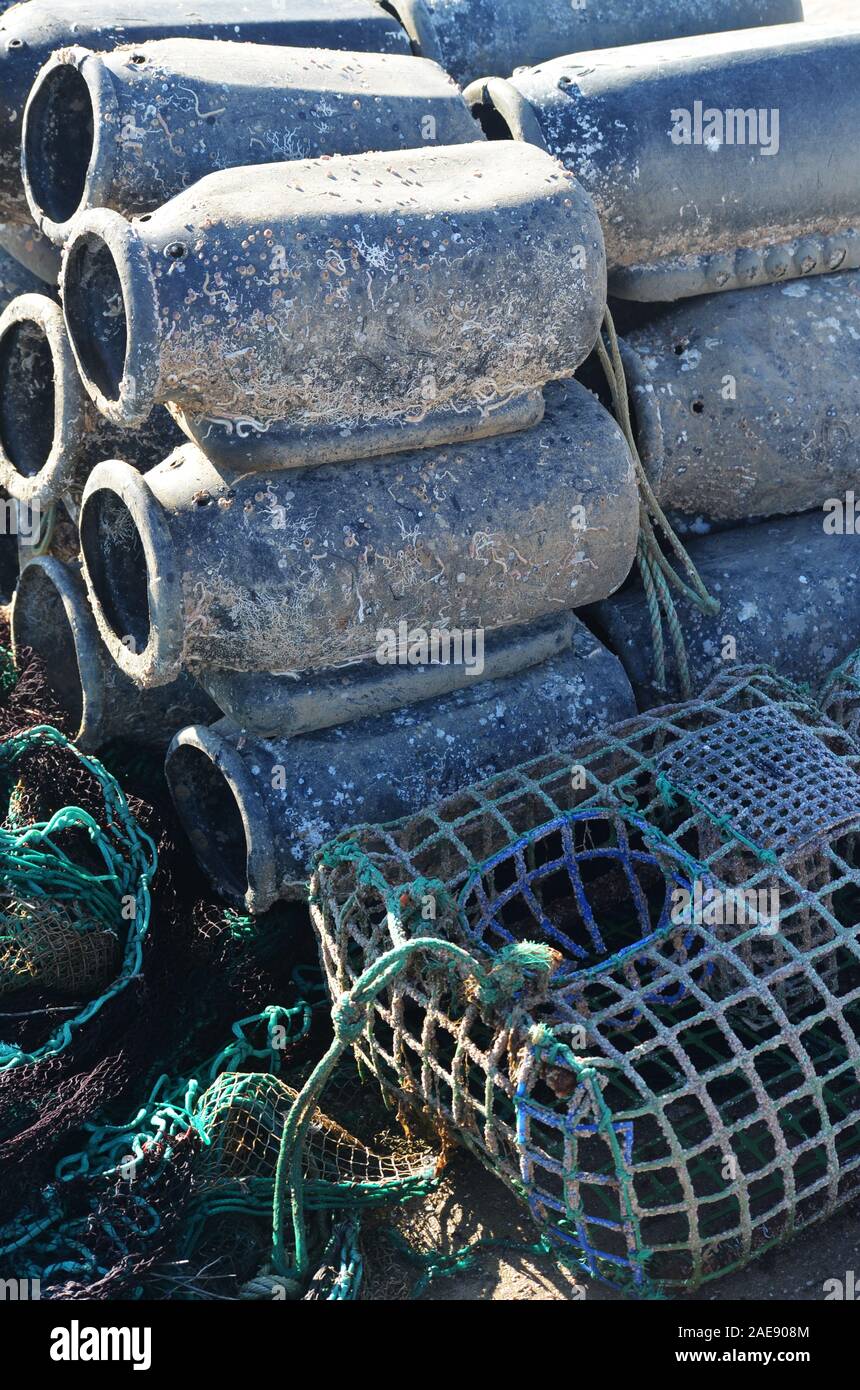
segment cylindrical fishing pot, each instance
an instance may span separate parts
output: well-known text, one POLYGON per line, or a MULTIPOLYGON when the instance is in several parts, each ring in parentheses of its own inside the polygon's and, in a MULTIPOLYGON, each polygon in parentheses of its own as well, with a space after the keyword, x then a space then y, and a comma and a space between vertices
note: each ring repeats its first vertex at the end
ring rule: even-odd
POLYGON ((36 284, 31 287, 48 294, 48 287, 55 289, 58 280, 60 267, 60 252, 34 224, 14 224, 0 223, 0 249, 3 253, 4 263, 7 256, 35 278, 36 284))
POLYGON ((72 216, 86 208, 107 207, 128 216, 147 214, 210 172, 227 168, 334 154, 463 143, 483 138, 459 89, 437 63, 402 55, 368 54, 171 38, 98 54, 76 46, 55 53, 36 78, 24 115, 22 169, 29 206, 39 227, 57 243, 66 240, 72 216))
POLYGON ((590 201, 558 162, 532 147, 480 143, 275 164, 211 174, 143 221, 100 210, 82 214, 66 247, 62 287, 66 320, 81 375, 98 408, 116 423, 133 424, 162 400, 212 458, 236 468, 300 466, 496 433, 534 423, 543 411, 539 388, 550 379, 571 375, 595 343, 605 308, 605 271, 600 227, 590 201))
POLYGON ((31 293, 44 293, 46 287, 37 276, 25 267, 15 258, 0 246, 0 312, 6 309, 7 305, 19 295, 31 293))
POLYGON ((183 435, 163 407, 157 407, 139 430, 122 430, 100 416, 82 386, 69 345, 60 306, 43 295, 25 294, 14 300, 0 316, 0 485, 20 501, 47 504, 66 494, 77 502, 88 474, 100 459, 119 457, 141 470, 152 466, 181 441, 183 435))
POLYGON ((197 726, 182 730, 171 743, 166 762, 167 783, 199 861, 221 894, 252 912, 263 912, 278 898, 304 895, 312 852, 328 839, 353 824, 391 820, 527 758, 553 752, 578 738, 629 716, 635 711, 631 691, 620 665, 580 625, 570 649, 551 660, 501 681, 483 681, 443 698, 371 719, 274 743, 244 736, 226 719, 209 728, 197 726))
POLYGON ((653 439, 662 438, 662 450, 649 456, 649 472, 663 508, 690 518, 722 522, 806 511, 856 484, 860 475, 860 400, 856 389, 860 371, 860 272, 851 271, 800 282, 703 297, 666 308, 627 335, 627 346, 636 352, 635 368, 627 355, 628 383, 634 416, 646 454, 653 439))
MULTIPOLYGON (((687 548, 710 593, 720 601, 720 613, 709 617, 679 598, 677 606, 694 692, 736 664, 766 663, 790 680, 817 686, 825 673, 857 647, 860 628, 860 568, 856 563, 858 535, 848 531, 834 535, 822 511, 697 538, 687 548)), ((586 620, 624 664, 642 710, 676 693, 655 688, 648 607, 639 583, 588 611, 586 620)))
POLYGON ((562 158, 596 202, 605 232, 610 293, 633 300, 664 301, 860 266, 860 146, 845 134, 860 125, 860 24, 785 26, 578 54, 503 78, 476 81, 465 94, 490 135, 532 141, 562 158))
POLYGON ((29 648, 41 659, 50 692, 68 717, 70 735, 84 751, 96 750, 114 738, 166 747, 177 730, 192 720, 211 720, 220 713, 203 691, 186 675, 156 690, 140 692, 116 666, 101 642, 77 567, 47 556, 32 559, 21 572, 12 602, 11 623, 13 656, 18 664, 22 649, 29 648))
POLYGON ((634 44, 661 39, 797 21, 803 18, 802 0, 670 0, 568 0, 389 0, 388 8, 398 14, 420 49, 438 58, 457 80, 463 83, 487 73, 508 74, 518 67, 536 64, 565 53, 634 44))
POLYGON ((577 625, 572 613, 486 633, 427 631, 402 624, 400 632, 389 635, 376 660, 307 677, 277 676, 264 672, 244 672, 204 669, 198 678, 224 715, 246 732, 265 738, 285 738, 379 715, 472 686, 479 680, 500 680, 557 655, 569 647, 577 625))
POLYGON ((550 388, 545 419, 534 430, 453 448, 410 452, 393 458, 265 474, 233 474, 217 468, 193 445, 186 445, 144 476, 120 462, 102 462, 89 477, 79 519, 86 578, 100 630, 119 665, 142 686, 172 680, 182 667, 285 673, 311 672, 375 658, 379 630, 398 631, 400 622, 425 628, 488 629, 523 623, 603 598, 621 585, 633 562, 638 528, 638 495, 629 450, 617 423, 585 388, 573 381, 550 388))
POLYGON ((410 41, 398 19, 373 0, 237 0, 207 0, 203 7, 190 0, 150 0, 138 9, 120 0, 29 0, 4 14, 0 20, 0 214, 7 220, 27 221, 29 216, 20 171, 22 120, 27 97, 37 74, 54 52, 75 44, 102 52, 122 44, 169 37, 214 39, 355 51, 410 53, 410 41))

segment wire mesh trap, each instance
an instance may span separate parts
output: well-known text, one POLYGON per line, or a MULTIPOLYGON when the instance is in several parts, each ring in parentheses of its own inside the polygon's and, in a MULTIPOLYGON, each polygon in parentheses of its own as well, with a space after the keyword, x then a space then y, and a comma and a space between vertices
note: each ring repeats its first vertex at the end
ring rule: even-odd
POLYGON ((858 1192, 860 1156, 860 749, 795 687, 752 667, 719 679, 695 701, 662 708, 558 755, 530 763, 388 827, 364 827, 323 850, 312 884, 312 916, 333 998, 339 999, 374 962, 384 982, 354 1043, 355 1054, 404 1105, 427 1109, 526 1200, 561 1256, 616 1286, 645 1295, 691 1288, 738 1267, 839 1207, 858 1192), (475 965, 455 971, 429 958, 434 937, 460 946, 475 965), (384 962, 417 937, 424 941, 396 971, 384 962), (523 953, 543 947, 545 969, 523 968, 523 953))

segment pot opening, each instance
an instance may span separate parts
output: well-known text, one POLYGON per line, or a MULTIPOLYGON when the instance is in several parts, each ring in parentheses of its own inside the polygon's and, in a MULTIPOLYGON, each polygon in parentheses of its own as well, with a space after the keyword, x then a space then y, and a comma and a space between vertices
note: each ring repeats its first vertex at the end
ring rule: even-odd
POLYGON ((471 114, 478 123, 487 139, 491 141, 510 141, 515 138, 508 123, 491 99, 471 103, 471 114))
POLYGON ((142 539, 129 508, 117 493, 105 488, 92 493, 83 504, 80 517, 81 548, 95 596, 104 616, 115 635, 135 652, 142 652, 147 647, 150 637, 150 614, 147 564, 142 539))
POLYGON ((0 444, 8 460, 19 474, 29 477, 36 475, 46 463, 54 443, 55 382, 53 357, 48 339, 41 325, 33 321, 21 320, 10 325, 0 340, 0 444))
POLYGON ((94 115, 89 87, 76 67, 62 63, 50 69, 35 87, 29 104, 23 144, 24 167, 32 198, 41 214, 55 223, 63 224, 75 214, 83 200, 94 143, 94 115))
MULTIPOLYGON (((19 552, 17 535, 8 523, 0 531, 0 603, 6 604, 11 600, 19 575, 19 552)), ((13 506, 5 493, 0 492, 0 514, 9 517, 13 506)))
POLYGON ((116 401, 120 398, 128 344, 127 312, 121 279, 113 254, 105 241, 95 233, 87 233, 74 243, 70 251, 63 284, 64 305, 68 330, 86 377, 107 400, 116 401))
POLYGON ((170 753, 166 767, 168 783, 182 822, 201 867, 225 895, 243 903, 248 887, 248 864, 249 848, 238 793, 207 751, 190 744, 181 744, 170 753))
POLYGON ((29 564, 22 571, 15 594, 12 623, 13 644, 16 654, 23 648, 30 648, 43 665, 46 686, 67 717, 65 732, 76 737, 82 724, 84 707, 84 693, 73 629, 61 594, 49 576, 39 564, 29 564))

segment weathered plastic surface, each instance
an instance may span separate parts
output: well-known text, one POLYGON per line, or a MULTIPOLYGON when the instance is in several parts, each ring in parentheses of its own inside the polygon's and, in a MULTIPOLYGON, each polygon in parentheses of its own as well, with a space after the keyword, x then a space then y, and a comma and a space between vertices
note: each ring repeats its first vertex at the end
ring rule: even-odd
POLYGON ((13 299, 22 294, 29 293, 44 292, 45 287, 40 279, 4 250, 0 246, 0 313, 4 310, 13 299))
POLYGON ((845 134, 860 126, 860 23, 815 26, 789 25, 574 55, 502 78, 476 82, 466 93, 490 134, 534 141, 560 156, 596 201, 606 237, 610 294, 635 300, 664 301, 860 266, 860 144, 845 134))
POLYGON ((659 429, 663 443, 661 457, 649 465, 662 506, 689 518, 722 522, 806 511, 860 483, 860 272, 851 271, 787 284, 700 298, 669 307, 627 335, 627 344, 638 354, 638 367, 628 384, 634 409, 647 440, 659 429))
POLYGON ((85 490, 80 522, 86 575, 101 632, 119 665, 141 685, 171 680, 181 667, 281 673, 321 670, 376 658, 378 629, 397 629, 401 621, 426 628, 495 628, 529 621, 603 598, 622 584, 633 562, 638 528, 638 497, 630 453, 617 423, 584 387, 573 381, 549 389, 546 417, 535 430, 440 450, 414 451, 393 458, 275 473, 237 475, 219 470, 190 444, 144 475, 124 465, 106 461, 93 470, 85 490))
POLYGON ((635 713, 631 690, 619 663, 579 625, 571 647, 561 655, 505 680, 483 682, 443 698, 371 719, 277 743, 245 737, 228 721, 181 730, 168 751, 166 773, 171 793, 197 856, 220 893, 252 912, 262 912, 278 898, 304 896, 312 853, 327 839, 354 823, 388 821, 532 756, 555 751, 569 742, 635 713))
MULTIPOLYGON (((205 669, 199 679, 224 715, 246 732, 265 738, 290 737, 378 715, 472 686, 479 680, 499 680, 555 656, 569 647, 576 625, 571 612, 558 616, 487 633, 476 652, 476 635, 465 638, 465 653, 443 647, 437 636, 439 657, 424 664, 408 664, 410 628, 404 630, 406 640, 401 646, 403 664, 364 663, 307 677, 275 676, 262 672, 241 672, 205 669)), ((412 630, 412 652, 431 636, 412 630)))
POLYGON ((648 42, 683 35, 706 34, 761 25, 779 24, 803 19, 802 0, 534 0, 389 0, 389 7, 399 14, 421 51, 429 51, 462 83, 489 73, 506 76, 517 67, 536 64, 564 53, 648 42))
MULTIPOLYGON (((788 679, 815 685, 857 647, 860 628, 860 568, 857 563, 858 534, 826 534, 822 511, 697 538, 687 548, 710 592, 721 601, 721 612, 709 618, 680 599, 677 609, 685 638, 694 692, 727 669, 728 663, 767 663, 788 679)), ((588 621, 623 662, 642 709, 661 702, 666 695, 654 687, 649 621, 643 595, 638 583, 588 612, 588 621)))
POLYGON ((168 37, 192 37, 356 51, 410 53, 410 42, 398 20, 372 0, 206 0, 202 5, 190 0, 149 0, 137 7, 122 0, 29 0, 6 11, 0 19, 0 216, 9 221, 29 219, 19 165, 22 119, 28 93, 39 71, 54 51, 76 44, 102 52, 121 44, 168 37))
POLYGON ((42 294, 25 294, 12 301, 0 317, 0 485, 19 501, 48 503, 67 493, 77 501, 90 470, 103 458, 120 457, 141 470, 159 462, 183 437, 166 410, 158 406, 139 431, 122 430, 99 415, 83 388, 70 350, 60 306, 42 294))
POLYGON ((32 559, 22 571, 14 595, 11 612, 12 648, 16 663, 22 648, 30 648, 42 659, 49 689, 69 718, 75 740, 84 751, 96 750, 115 737, 165 748, 177 730, 190 720, 217 718, 218 711, 209 698, 186 674, 171 684, 152 691, 139 692, 111 660, 99 636, 89 608, 85 588, 76 566, 64 564, 53 556, 32 559))
POLYGON ((33 275, 39 283, 38 288, 45 293, 56 288, 60 267, 60 252, 33 224, 12 224, 0 223, 0 250, 9 257, 33 275))
POLYGON ((431 62, 398 54, 342 53, 328 50, 170 38, 98 54, 77 46, 61 50, 43 67, 30 94, 24 119, 22 166, 29 207, 38 225, 57 243, 65 241, 73 214, 86 208, 107 207, 129 216, 146 214, 212 171, 285 159, 464 143, 483 138, 459 89, 441 67, 431 62))
POLYGON ((62 281, 66 320, 81 375, 99 409, 117 423, 137 423, 156 401, 169 402, 178 421, 218 463, 236 468, 300 466, 488 435, 534 423, 543 411, 540 388, 547 380, 572 374, 595 343, 605 308, 605 270, 600 227, 591 202, 557 160, 529 146, 472 144, 267 165, 212 174, 141 222, 102 209, 82 214, 67 245, 62 281))

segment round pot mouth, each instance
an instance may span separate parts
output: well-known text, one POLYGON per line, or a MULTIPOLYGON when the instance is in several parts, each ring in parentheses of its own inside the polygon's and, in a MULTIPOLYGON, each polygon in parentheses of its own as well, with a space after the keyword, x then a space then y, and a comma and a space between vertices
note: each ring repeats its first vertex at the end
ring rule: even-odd
POLYGON ((54 54, 37 75, 24 110, 22 136, 21 171, 27 203, 38 227, 56 244, 63 245, 68 238, 73 218, 84 209, 109 204, 109 192, 116 151, 118 106, 112 80, 101 56, 80 47, 69 47, 54 54))
POLYGON ((12 301, 0 317, 0 483, 15 500, 30 504, 54 501, 66 490, 73 478, 85 431, 86 397, 80 384, 59 304, 40 294, 25 294, 12 301))
POLYGON ((142 475, 130 465, 115 459, 97 465, 87 482, 80 505, 79 524, 84 577, 98 630, 117 666, 139 686, 144 688, 166 684, 180 675, 182 652, 182 617, 181 582, 168 525, 161 508, 142 475))
POLYGON ((44 556, 31 559, 21 571, 12 601, 10 622, 13 658, 19 667, 22 650, 28 647, 42 660, 49 689, 68 717, 70 737, 85 750, 97 748, 104 707, 104 659, 97 630, 89 610, 84 585, 76 570, 53 557, 44 556))
POLYGON ((265 911, 277 900, 274 842, 263 800, 242 755, 215 727, 191 725, 177 733, 166 754, 165 775, 173 802, 201 867, 223 898, 255 915, 265 911))
POLYGON ((138 229, 116 212, 100 209, 83 213, 76 219, 64 252, 61 279, 62 302, 69 341, 82 382, 100 412, 113 423, 127 427, 143 424, 157 400, 155 395, 159 372, 159 326, 155 280, 150 267, 148 249, 138 229))
POLYGON ((435 61, 444 67, 443 53, 432 17, 423 0, 381 0, 382 8, 391 14, 398 20, 410 41, 413 53, 418 56, 435 61))
POLYGON ((509 140, 533 144, 548 152, 548 146, 539 122, 533 108, 512 82, 504 78, 490 77, 471 82, 464 90, 464 99, 470 107, 471 112, 487 139, 492 141, 509 140))

